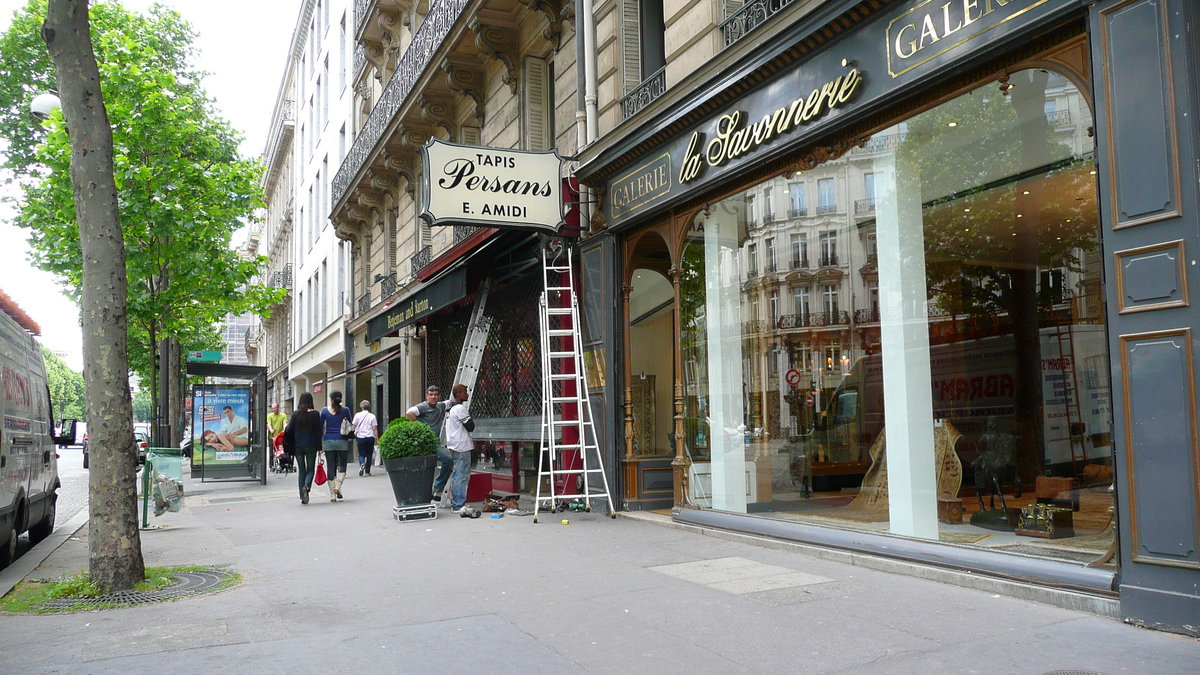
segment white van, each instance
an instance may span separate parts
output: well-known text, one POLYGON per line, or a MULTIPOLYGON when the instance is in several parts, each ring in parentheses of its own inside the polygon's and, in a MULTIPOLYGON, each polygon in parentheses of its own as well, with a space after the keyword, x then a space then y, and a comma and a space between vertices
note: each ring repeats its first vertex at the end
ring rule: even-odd
MULTIPOLYGON (((37 327, 20 309, 0 310, 0 377, 2 420, 0 428, 0 568, 6 567, 15 555, 18 536, 28 530, 31 543, 41 542, 54 530, 58 481, 56 446, 74 444, 75 420, 63 420, 61 435, 55 436, 48 382, 40 347, 30 331, 37 327)), ((2 302, 0 306, 15 307, 11 302, 2 302)), ((7 297, 0 291, 0 300, 8 301, 7 297)))

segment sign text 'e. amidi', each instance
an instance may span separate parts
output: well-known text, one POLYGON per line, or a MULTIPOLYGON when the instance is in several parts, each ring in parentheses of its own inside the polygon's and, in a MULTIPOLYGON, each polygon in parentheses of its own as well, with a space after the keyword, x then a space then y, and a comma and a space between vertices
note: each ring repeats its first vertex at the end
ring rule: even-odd
POLYGON ((554 152, 531 152, 463 145, 432 139, 422 149, 424 202, 426 206, 421 215, 432 225, 464 224, 498 228, 547 230, 556 233, 564 223, 561 178, 561 158, 554 152))

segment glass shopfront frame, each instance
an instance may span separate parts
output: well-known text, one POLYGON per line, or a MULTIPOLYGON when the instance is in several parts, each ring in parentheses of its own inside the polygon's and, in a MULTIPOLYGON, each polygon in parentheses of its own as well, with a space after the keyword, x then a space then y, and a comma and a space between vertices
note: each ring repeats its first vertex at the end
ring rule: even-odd
POLYGON ((717 510, 922 538, 1076 562, 1102 559, 1112 546, 1112 423, 1089 91, 1076 74, 1038 66, 989 79, 880 131, 847 153, 803 171, 788 172, 712 200, 687 223, 678 243, 678 340, 689 503, 717 510), (789 194, 822 186, 817 210, 799 208, 815 196, 789 194))

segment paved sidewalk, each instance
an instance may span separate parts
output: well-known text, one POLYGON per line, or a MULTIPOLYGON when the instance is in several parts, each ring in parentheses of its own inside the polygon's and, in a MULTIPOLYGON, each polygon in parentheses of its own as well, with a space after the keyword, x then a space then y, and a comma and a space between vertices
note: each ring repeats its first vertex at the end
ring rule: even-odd
MULTIPOLYGON (((315 489, 311 505, 299 505, 293 476, 269 479, 269 485, 189 483, 187 509, 155 520, 167 529, 142 533, 147 565, 227 564, 247 577, 245 585, 216 595, 145 607, 61 616, 0 615, 0 671, 7 673, 342 673, 594 672, 599 673, 1042 673, 1065 670, 1117 673, 1200 673, 1200 641, 1126 626, 1117 621, 992 594, 628 520, 574 513, 533 524, 528 517, 461 519, 443 511, 435 521, 395 523, 387 474, 348 477, 343 503, 330 504, 325 489, 315 489)), ((86 565, 86 529, 57 549, 30 577, 78 571, 86 565)))

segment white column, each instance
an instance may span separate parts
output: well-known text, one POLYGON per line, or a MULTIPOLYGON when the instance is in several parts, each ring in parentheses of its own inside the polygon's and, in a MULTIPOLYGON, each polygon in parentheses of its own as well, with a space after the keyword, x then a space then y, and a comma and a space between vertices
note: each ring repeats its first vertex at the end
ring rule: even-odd
POLYGON ((890 525, 892 533, 935 540, 938 536, 930 358, 926 304, 926 277, 919 166, 889 154, 875 164, 877 199, 877 231, 879 280, 890 525))
POLYGON ((745 513, 747 509, 744 395, 745 379, 742 370, 741 337, 741 304, 740 281, 737 272, 737 215, 716 207, 705 223, 704 243, 705 257, 706 325, 707 330, 712 499, 713 509, 745 513))

